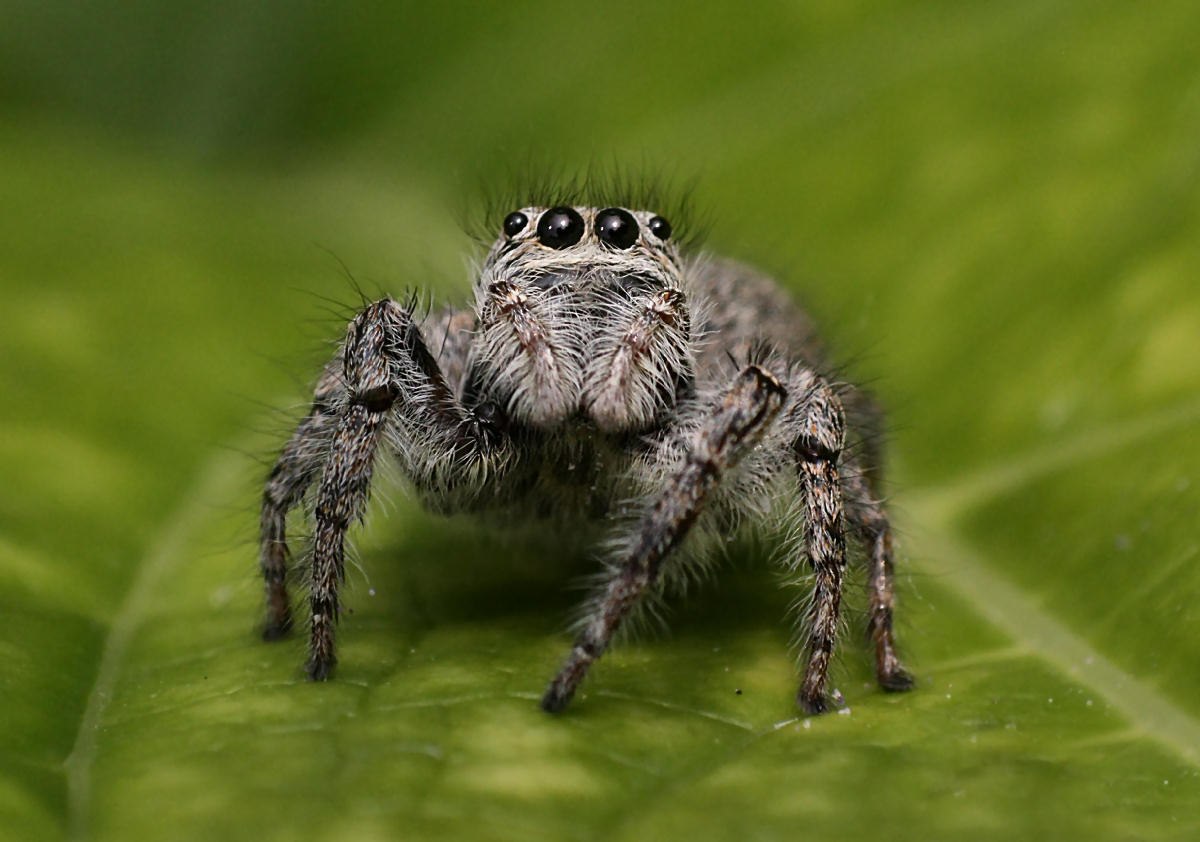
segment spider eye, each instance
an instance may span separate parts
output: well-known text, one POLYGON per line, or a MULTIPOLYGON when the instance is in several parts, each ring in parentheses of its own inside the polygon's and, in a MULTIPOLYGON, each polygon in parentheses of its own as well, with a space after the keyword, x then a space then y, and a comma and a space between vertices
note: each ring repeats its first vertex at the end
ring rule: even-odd
POLYGON ((595 220, 595 230, 598 237, 604 242, 618 249, 628 249, 637 241, 639 230, 635 218, 628 212, 619 208, 607 208, 598 213, 595 220))
POLYGON ((655 216, 650 219, 648 224, 652 233, 661 240, 666 241, 672 236, 672 229, 670 223, 664 218, 660 216, 655 216))
POLYGON ((528 217, 523 213, 519 211, 512 212, 504 219, 503 226, 504 233, 510 238, 516 236, 525 228, 528 223, 528 217))
POLYGON ((577 211, 570 207, 560 206, 546 211, 539 220, 537 227, 537 234, 541 243, 554 249, 565 249, 578 243, 582 237, 584 229, 583 219, 577 211))

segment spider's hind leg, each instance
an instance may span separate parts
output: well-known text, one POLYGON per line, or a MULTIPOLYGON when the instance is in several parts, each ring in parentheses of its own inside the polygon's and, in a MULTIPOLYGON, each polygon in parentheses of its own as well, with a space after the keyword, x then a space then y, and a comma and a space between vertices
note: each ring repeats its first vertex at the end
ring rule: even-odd
POLYGON ((876 675, 879 685, 886 690, 895 692, 911 690, 914 685, 914 678, 902 665, 897 654, 893 628, 893 620, 895 599, 892 535, 890 522, 882 504, 873 494, 869 483, 861 474, 852 460, 846 459, 844 463, 847 510, 850 520, 869 550, 869 566, 868 581, 869 605, 868 634, 875 646, 876 675))
POLYGON ((261 633, 267 641, 283 638, 291 631, 293 623, 286 582, 290 557, 286 539, 286 520, 288 512, 298 504, 322 466, 336 423, 338 398, 345 395, 342 380, 342 362, 340 356, 327 365, 316 387, 311 408, 283 449, 272 469, 263 492, 260 525, 260 567, 264 578, 267 608, 267 617, 261 633))

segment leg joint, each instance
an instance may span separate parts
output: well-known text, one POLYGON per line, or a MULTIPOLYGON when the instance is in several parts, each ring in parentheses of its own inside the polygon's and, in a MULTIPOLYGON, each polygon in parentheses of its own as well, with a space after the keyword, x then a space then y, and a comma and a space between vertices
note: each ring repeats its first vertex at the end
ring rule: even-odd
POLYGON ((384 412, 389 409, 397 399, 397 391, 392 384, 388 383, 368 388, 364 390, 353 393, 350 399, 351 404, 363 405, 370 413, 384 412))
POLYGON ((828 443, 813 435, 802 435, 796 439, 793 445, 794 452, 803 460, 807 462, 836 462, 840 455, 840 448, 831 447, 828 443))

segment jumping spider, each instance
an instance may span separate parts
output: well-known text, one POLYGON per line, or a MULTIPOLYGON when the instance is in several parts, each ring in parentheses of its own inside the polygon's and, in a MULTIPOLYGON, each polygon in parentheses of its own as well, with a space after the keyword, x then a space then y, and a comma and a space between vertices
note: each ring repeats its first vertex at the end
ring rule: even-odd
POLYGON ((293 626, 287 591, 286 517, 313 482, 308 677, 327 680, 336 664, 334 640, 347 529, 363 516, 378 450, 393 456, 427 507, 436 511, 489 513, 506 519, 548 516, 573 530, 595 525, 608 532, 605 566, 568 657, 541 699, 544 711, 561 712, 626 617, 671 582, 697 572, 723 537, 742 525, 782 524, 785 566, 796 572, 811 564, 814 591, 799 619, 806 664, 797 702, 810 715, 828 710, 827 675, 838 632, 848 535, 863 543, 868 561, 869 621, 878 683, 886 690, 908 690, 913 684, 894 647, 892 536, 880 495, 879 411, 863 390, 822 377, 826 359, 808 318, 766 277, 738 263, 707 257, 683 257, 668 220, 647 210, 566 205, 524 207, 508 215, 479 272, 473 309, 444 309, 418 322, 411 308, 387 297, 367 306, 351 320, 344 341, 318 381, 311 410, 283 449, 265 486, 261 520, 261 563, 269 611, 264 638, 277 639, 293 626))

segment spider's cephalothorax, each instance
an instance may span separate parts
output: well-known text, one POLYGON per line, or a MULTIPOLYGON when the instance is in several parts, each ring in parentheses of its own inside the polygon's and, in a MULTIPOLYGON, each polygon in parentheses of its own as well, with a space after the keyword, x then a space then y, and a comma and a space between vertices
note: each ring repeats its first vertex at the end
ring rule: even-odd
POLYGON ((797 701, 810 714, 828 710, 826 678, 837 635, 849 538, 865 548, 877 680, 887 690, 909 689, 913 681, 897 659, 892 633, 893 587, 891 532, 880 498, 879 412, 864 392, 823 378, 825 360, 809 321, 770 280, 742 265, 710 258, 680 256, 669 221, 648 211, 565 205, 521 208, 507 215, 477 277, 473 309, 445 309, 418 323, 410 309, 389 298, 370 304, 352 320, 341 348, 318 382, 311 410, 280 454, 263 494, 261 557, 268 601, 267 639, 283 636, 293 625, 287 590, 286 516, 311 487, 310 678, 325 680, 335 666, 334 635, 347 529, 362 515, 379 449, 393 456, 430 509, 551 518, 562 528, 593 525, 610 532, 604 577, 589 603, 574 646, 542 700, 547 711, 561 710, 629 614, 662 591, 662 583, 696 570, 715 550, 713 538, 741 525, 784 519, 782 559, 789 569, 812 568, 813 596, 800 620, 806 663, 797 701), (634 501, 618 515, 613 501, 634 501))
POLYGON ((506 217, 503 238, 492 247, 476 285, 477 334, 467 360, 466 400, 487 400, 499 406, 511 423, 549 431, 575 418, 607 433, 649 429, 675 405, 680 390, 690 388, 695 375, 690 313, 677 252, 669 237, 669 227, 652 226, 654 215, 620 208, 525 208, 506 217))

